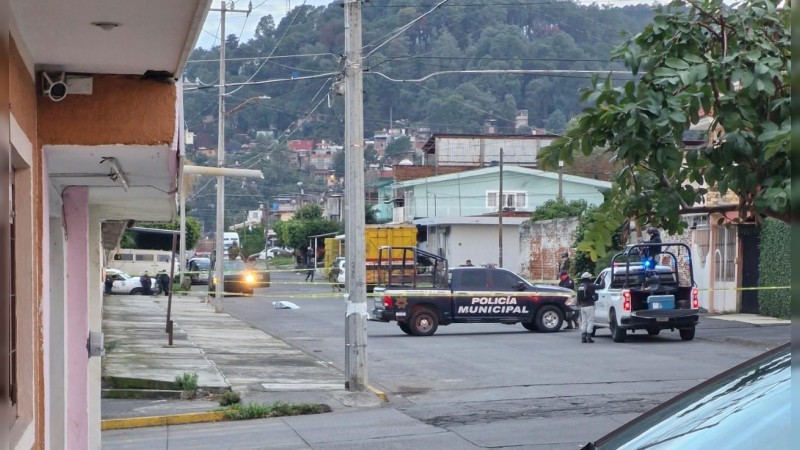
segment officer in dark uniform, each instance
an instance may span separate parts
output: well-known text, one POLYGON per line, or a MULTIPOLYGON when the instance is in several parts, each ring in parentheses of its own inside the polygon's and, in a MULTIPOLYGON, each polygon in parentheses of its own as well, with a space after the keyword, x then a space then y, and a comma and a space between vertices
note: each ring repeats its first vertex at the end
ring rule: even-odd
POLYGON ((593 343, 594 341, 591 336, 594 327, 595 305, 597 298, 596 289, 598 288, 592 280, 592 276, 589 272, 584 272, 581 277, 577 292, 577 299, 578 303, 581 308, 580 326, 582 334, 581 343, 593 343))

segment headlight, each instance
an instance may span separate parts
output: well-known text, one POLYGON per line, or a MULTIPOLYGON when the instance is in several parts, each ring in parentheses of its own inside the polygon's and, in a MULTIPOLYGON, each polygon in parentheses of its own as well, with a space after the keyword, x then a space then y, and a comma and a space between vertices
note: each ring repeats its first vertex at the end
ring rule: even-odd
POLYGON ((217 277, 213 277, 213 284, 217 284, 217 280, 218 281, 217 277))
POLYGON ((574 305, 576 300, 576 297, 574 296, 570 296, 565 303, 565 305, 570 306, 574 305))
POLYGON ((255 281, 255 279, 253 275, 249 273, 245 275, 245 281, 249 283, 251 283, 255 281))

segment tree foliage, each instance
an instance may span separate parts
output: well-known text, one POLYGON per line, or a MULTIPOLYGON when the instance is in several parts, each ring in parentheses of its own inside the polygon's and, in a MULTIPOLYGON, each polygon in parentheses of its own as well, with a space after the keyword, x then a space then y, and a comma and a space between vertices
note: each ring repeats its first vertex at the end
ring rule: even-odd
POLYGON ((562 218, 579 217, 588 207, 586 200, 576 200, 568 202, 561 198, 548 200, 533 211, 529 221, 533 222, 558 218, 562 218))
POLYGON ((789 138, 790 126, 790 12, 769 0, 746 0, 730 6, 719 0, 686 1, 676 0, 665 8, 659 8, 651 24, 613 52, 614 60, 623 61, 637 79, 618 87, 609 78, 584 90, 580 100, 588 104, 582 115, 573 121, 564 135, 539 156, 544 168, 557 166, 559 159, 571 163, 574 153, 591 154, 594 150, 609 153, 624 165, 606 201, 595 213, 597 220, 586 230, 579 248, 589 252, 593 260, 604 255, 612 231, 629 218, 664 229, 671 233, 681 233, 686 226, 680 216, 681 210, 702 201, 710 188, 723 194, 729 190, 738 196, 741 217, 763 214, 787 222, 789 217, 790 181, 789 138), (707 128, 709 139, 699 146, 686 146, 683 133, 706 113, 713 117, 707 128))
MULTIPOLYGON (((133 248, 172 251, 172 235, 164 234, 133 231, 128 230, 124 234, 120 244, 120 248, 133 248)), ((199 240, 201 227, 199 221, 193 217, 186 217, 186 249, 192 249, 199 240)), ((177 219, 170 223, 140 223, 136 225, 137 227, 170 230, 180 230, 180 221, 177 219)))
POLYGON ((297 210, 293 218, 287 221, 278 222, 274 227, 274 230, 277 235, 279 241, 285 245, 302 251, 308 247, 309 243, 308 237, 332 232, 339 233, 343 233, 343 225, 338 222, 322 219, 322 209, 316 205, 305 205, 297 210))

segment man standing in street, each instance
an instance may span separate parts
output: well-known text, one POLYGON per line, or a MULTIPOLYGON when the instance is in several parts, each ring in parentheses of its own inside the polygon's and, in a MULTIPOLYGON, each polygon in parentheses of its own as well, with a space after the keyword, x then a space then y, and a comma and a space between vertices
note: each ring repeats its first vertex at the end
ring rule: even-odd
POLYGON ((580 318, 580 324, 582 335, 581 343, 594 343, 591 335, 594 327, 594 322, 596 294, 596 285, 591 281, 592 275, 585 271, 581 276, 580 283, 577 292, 577 300, 581 309, 580 318))
POLYGON ((147 271, 145 271, 143 275, 140 277, 140 281, 143 293, 143 295, 152 295, 151 287, 152 281, 152 280, 147 271))
MULTIPOLYGON (((566 271, 561 271, 559 276, 560 278, 559 287, 567 288, 574 291, 575 289, 574 281, 571 279, 566 271)), ((578 328, 578 322, 577 318, 574 314, 571 318, 566 320, 567 325, 565 329, 569 329, 578 328)))

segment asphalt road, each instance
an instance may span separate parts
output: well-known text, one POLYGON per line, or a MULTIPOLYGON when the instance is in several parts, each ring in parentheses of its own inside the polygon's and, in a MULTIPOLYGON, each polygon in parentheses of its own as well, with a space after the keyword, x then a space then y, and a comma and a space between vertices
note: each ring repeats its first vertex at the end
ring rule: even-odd
MULTIPOLYGON (((564 330, 550 334, 528 332, 520 325, 486 324, 455 324, 442 327, 431 337, 408 337, 393 323, 368 322, 368 383, 387 393, 392 407, 427 424, 479 440, 481 433, 502 433, 502 427, 492 426, 521 418, 541 418, 544 428, 567 424, 561 431, 542 429, 553 434, 553 445, 570 445, 588 438, 597 438, 650 408, 716 374, 765 350, 750 341, 766 337, 776 343, 789 340, 789 326, 759 327, 704 318, 698 327, 695 341, 683 342, 676 332, 665 331, 654 337, 641 333, 630 335, 626 343, 614 343, 606 330, 598 331, 595 344, 581 344, 579 331, 564 330), (570 436, 571 423, 580 427, 580 437, 570 436)), ((341 293, 335 293, 319 275, 315 284, 304 284, 304 275, 290 273, 272 273, 272 287, 257 291, 254 297, 230 297, 225 300, 227 312, 343 370, 345 355, 344 333, 345 304, 341 293), (272 301, 287 300, 299 305, 299 309, 273 309, 272 301)))

